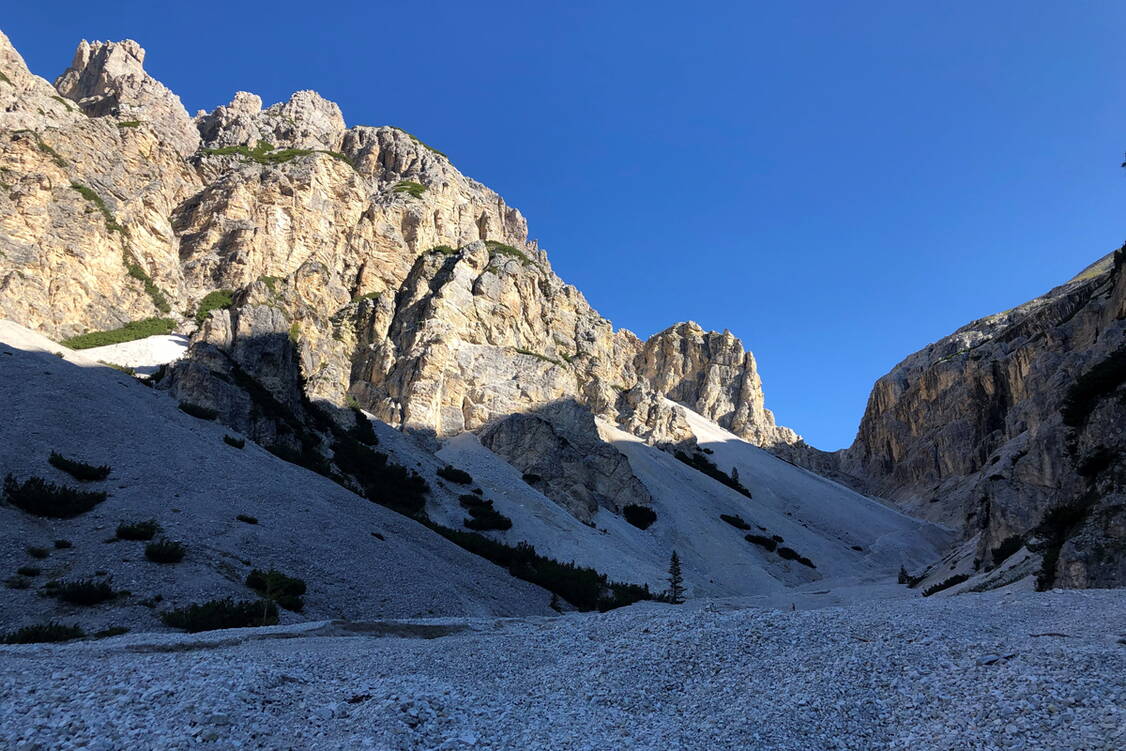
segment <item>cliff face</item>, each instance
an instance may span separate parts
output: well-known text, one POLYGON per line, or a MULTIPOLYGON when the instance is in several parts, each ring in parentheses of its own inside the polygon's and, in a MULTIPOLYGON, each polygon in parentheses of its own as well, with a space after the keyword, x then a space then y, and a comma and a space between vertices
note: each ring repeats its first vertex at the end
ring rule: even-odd
POLYGON ((977 541, 976 557, 982 567, 993 565, 993 551, 1015 537, 1050 554, 1044 583, 1054 580, 1072 586, 1105 586, 1126 584, 1126 386, 1126 275, 1121 252, 1101 260, 1075 279, 1017 308, 976 321, 904 360, 875 384, 854 445, 838 457, 842 470, 865 478, 876 493, 899 502, 908 512, 951 525, 977 541), (1062 507, 1074 510, 1070 514, 1047 513, 1062 507), (1049 559, 1062 544, 1057 564, 1049 559))
POLYGON ((0 100, 5 106, 0 162, 5 184, 0 192, 0 314, 58 339, 154 316, 169 316, 190 333, 197 304, 210 293, 226 289, 234 298, 230 310, 212 312, 194 337, 232 356, 247 371, 260 371, 263 346, 280 362, 282 338, 295 347, 308 395, 340 404, 351 398, 391 425, 447 436, 563 399, 574 399, 595 414, 618 421, 657 444, 689 440, 683 420, 659 398, 667 395, 762 446, 798 440, 766 410, 753 356, 729 333, 708 333, 691 323, 679 324, 643 342, 626 330, 616 330, 552 271, 545 253, 528 240, 525 218, 493 191, 458 172, 447 157, 394 127, 347 127, 339 107, 310 91, 297 92, 287 101, 263 108, 260 97, 239 91, 228 105, 189 118, 177 96, 143 71, 144 50, 133 41, 83 43, 54 87, 31 74, 5 38, 0 38, 0 100))

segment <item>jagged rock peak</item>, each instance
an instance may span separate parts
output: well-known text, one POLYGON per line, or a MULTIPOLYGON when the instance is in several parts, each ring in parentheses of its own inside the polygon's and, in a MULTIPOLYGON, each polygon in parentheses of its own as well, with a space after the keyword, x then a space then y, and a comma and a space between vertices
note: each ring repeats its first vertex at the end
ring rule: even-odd
POLYGON ((27 67, 22 57, 12 45, 6 35, 0 30, 0 129, 11 130, 39 130, 78 118, 82 115, 59 99, 55 91, 47 81, 31 73, 27 67))
POLYGON ((339 105, 310 90, 303 90, 293 93, 288 100, 274 104, 263 110, 260 96, 245 92, 237 92, 230 103, 219 107, 209 113, 201 111, 196 115, 195 122, 205 145, 211 148, 246 145, 253 146, 259 141, 291 148, 338 149, 346 127, 339 105))
POLYGON ((801 438, 793 431, 775 424, 773 413, 765 408, 762 384, 754 357, 730 331, 708 332, 693 321, 676 324, 648 339, 637 356, 636 367, 638 374, 654 391, 688 407, 760 446, 797 443, 801 438))
POLYGON ((125 120, 148 121, 183 157, 195 152, 199 145, 199 134, 183 106, 179 97, 145 72, 143 65, 145 51, 136 41, 126 39, 120 42, 81 41, 70 66, 55 82, 55 87, 61 95, 76 102, 84 113, 92 117, 112 116, 125 120))

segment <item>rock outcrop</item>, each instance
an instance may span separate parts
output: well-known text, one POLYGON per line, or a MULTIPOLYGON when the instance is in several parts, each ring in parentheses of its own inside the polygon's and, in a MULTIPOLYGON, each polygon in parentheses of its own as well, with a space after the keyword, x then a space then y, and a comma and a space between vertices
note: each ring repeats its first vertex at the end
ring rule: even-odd
POLYGON ((989 567, 1008 540, 1030 540, 1047 554, 1045 578, 1076 586, 1120 586, 1126 582, 1126 376, 1126 279, 1122 251, 1097 263, 1071 281, 1017 308, 976 321, 904 360, 875 384, 854 445, 836 456, 841 470, 864 477, 875 492, 898 503, 910 513, 951 525, 977 541, 975 556, 980 567, 989 567))
POLYGON ((571 400, 562 400, 545 405, 532 413, 510 415, 487 427, 479 433, 481 443, 525 474, 526 480, 538 490, 561 505, 582 521, 588 522, 601 507, 620 514, 627 505, 648 505, 652 499, 645 486, 634 474, 626 457, 615 448, 601 439, 592 412, 571 400))
POLYGON ((75 102, 90 117, 111 117, 119 120, 148 122, 167 139, 182 156, 190 155, 199 147, 199 134, 178 97, 146 73, 143 67, 145 52, 133 39, 116 42, 88 42, 83 40, 78 47, 71 65, 55 82, 55 88, 62 96, 75 102))

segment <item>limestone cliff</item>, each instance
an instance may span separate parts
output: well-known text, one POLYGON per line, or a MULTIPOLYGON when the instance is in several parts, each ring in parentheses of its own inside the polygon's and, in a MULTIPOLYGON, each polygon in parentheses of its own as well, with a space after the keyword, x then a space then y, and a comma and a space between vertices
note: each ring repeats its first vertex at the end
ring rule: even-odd
POLYGON ((1046 577, 1076 587, 1126 584, 1126 279, 1122 251, 1101 260, 1071 281, 1026 304, 974 322, 907 358, 875 384, 854 445, 837 457, 844 471, 864 477, 876 493, 895 500, 910 513, 951 525, 977 540, 976 558, 980 567, 990 567, 1006 541, 1026 540, 1052 554, 1062 543, 1058 566, 1050 559, 1046 577), (1049 511, 1071 508, 1067 515, 1049 511))

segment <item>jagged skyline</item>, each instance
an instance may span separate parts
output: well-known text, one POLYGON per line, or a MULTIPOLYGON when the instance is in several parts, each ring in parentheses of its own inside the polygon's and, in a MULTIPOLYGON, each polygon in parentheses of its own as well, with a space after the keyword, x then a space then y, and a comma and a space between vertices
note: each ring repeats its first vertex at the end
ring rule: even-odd
POLYGON ((135 38, 150 51, 148 70, 182 97, 189 112, 224 104, 239 88, 253 91, 270 104, 308 87, 339 103, 349 124, 400 125, 446 152, 461 171, 487 184, 523 211, 563 279, 579 287, 603 315, 644 337, 686 318, 712 329, 730 328, 756 355, 777 418, 827 449, 850 443, 872 383, 904 356, 967 322, 1042 294, 1118 244, 1120 116, 1115 71, 1126 67, 1111 29, 1120 27, 1122 9, 1108 4, 1079 14, 1038 2, 1031 7, 929 11, 871 4, 869 12, 731 9, 702 17, 614 10, 517 12, 502 6, 468 9, 446 4, 423 27, 414 8, 351 8, 348 25, 314 17, 299 26, 235 6, 222 12, 225 27, 256 29, 230 44, 213 35, 181 35, 175 25, 123 6, 93 9, 76 4, 65 15, 35 7, 10 8, 4 26, 35 72, 51 80, 64 70, 79 39, 135 38))

